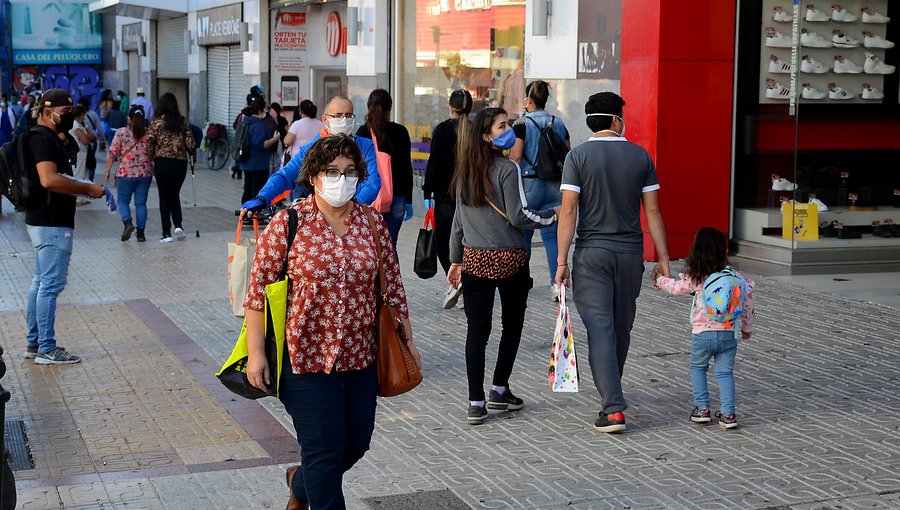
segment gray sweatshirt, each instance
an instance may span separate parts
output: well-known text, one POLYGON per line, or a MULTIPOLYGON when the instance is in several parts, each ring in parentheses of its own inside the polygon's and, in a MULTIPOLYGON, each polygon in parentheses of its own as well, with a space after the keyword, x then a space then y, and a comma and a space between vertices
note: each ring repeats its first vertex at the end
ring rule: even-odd
POLYGON ((556 214, 552 209, 537 211, 528 208, 520 170, 516 163, 506 158, 498 157, 494 161, 489 172, 489 177, 493 187, 493 193, 488 197, 509 219, 505 218, 488 203, 480 207, 461 204, 457 193, 456 209, 452 224, 450 244, 450 260, 454 263, 462 263, 464 246, 475 249, 526 249, 523 229, 538 229, 553 225, 557 220, 556 214))

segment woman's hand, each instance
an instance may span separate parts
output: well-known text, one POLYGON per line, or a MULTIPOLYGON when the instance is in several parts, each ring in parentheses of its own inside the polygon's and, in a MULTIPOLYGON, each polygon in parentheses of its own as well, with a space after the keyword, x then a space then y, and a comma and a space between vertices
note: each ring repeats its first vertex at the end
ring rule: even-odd
POLYGON ((268 386, 271 382, 270 371, 264 353, 260 352, 258 353, 249 353, 246 372, 249 383, 253 386, 263 391, 268 391, 268 386))
POLYGON ((458 288, 461 282, 461 271, 462 265, 454 263, 451 266, 447 276, 447 280, 450 285, 455 288, 458 288))

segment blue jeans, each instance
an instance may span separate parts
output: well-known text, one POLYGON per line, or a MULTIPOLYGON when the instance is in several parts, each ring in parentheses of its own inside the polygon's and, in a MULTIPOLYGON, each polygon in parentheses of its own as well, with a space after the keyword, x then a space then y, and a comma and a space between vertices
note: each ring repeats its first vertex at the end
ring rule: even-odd
POLYGON ((718 382, 721 404, 721 414, 727 416, 735 413, 735 384, 733 374, 737 344, 738 340, 734 337, 734 330, 725 331, 709 331, 692 335, 692 346, 690 360, 692 386, 695 405, 702 409, 709 408, 710 399, 708 390, 707 373, 710 359, 715 358, 715 375, 718 382))
POLYGON ((56 302, 67 282, 67 274, 73 246, 73 229, 65 227, 48 227, 27 225, 27 230, 34 248, 35 268, 34 277, 28 293, 26 321, 28 330, 27 337, 27 347, 37 347, 39 353, 46 353, 56 349, 55 324, 56 302))
POLYGON ((395 252, 400 228, 404 220, 406 208, 406 197, 394 195, 390 211, 382 214, 387 225, 395 252))
MULTIPOLYGON (((545 210, 561 205, 562 198, 559 182, 552 182, 534 177, 522 179, 528 207, 534 210, 545 210)), ((550 276, 550 284, 552 285, 556 277, 558 248, 557 237, 557 223, 539 230, 545 248, 550 276)), ((526 245, 530 255, 531 245, 534 230, 524 230, 526 245)))
POLYGON ((138 230, 144 230, 146 226, 147 214, 147 200, 152 178, 150 177, 119 177, 117 180, 117 197, 119 213, 123 222, 127 222, 132 219, 130 206, 133 195, 135 204, 136 226, 138 230))
POLYGON ((377 372, 374 364, 362 370, 326 374, 321 372, 296 375, 292 373, 289 357, 285 352, 280 387, 280 399, 292 418, 300 446, 301 465, 292 479, 291 490, 298 500, 309 502, 311 508, 319 510, 344 510, 345 504, 342 489, 342 476, 368 451, 374 426, 377 390, 377 372))

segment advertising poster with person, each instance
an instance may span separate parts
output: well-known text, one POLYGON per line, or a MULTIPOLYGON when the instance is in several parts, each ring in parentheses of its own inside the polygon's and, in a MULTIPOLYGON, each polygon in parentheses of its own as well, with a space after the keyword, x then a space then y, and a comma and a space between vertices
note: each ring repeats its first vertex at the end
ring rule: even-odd
POLYGON ((620 0, 580 0, 578 22, 578 79, 605 79, 616 80, 620 79, 622 8, 620 0))
POLYGON ((280 103, 284 108, 295 108, 301 101, 309 96, 309 85, 306 49, 307 49, 306 10, 304 6, 282 8, 272 11, 271 68, 273 100, 280 103))
POLYGON ((90 12, 89 3, 60 0, 48 1, 38 0, 11 0, 12 51, 14 64, 101 64, 101 19, 98 14, 90 12))

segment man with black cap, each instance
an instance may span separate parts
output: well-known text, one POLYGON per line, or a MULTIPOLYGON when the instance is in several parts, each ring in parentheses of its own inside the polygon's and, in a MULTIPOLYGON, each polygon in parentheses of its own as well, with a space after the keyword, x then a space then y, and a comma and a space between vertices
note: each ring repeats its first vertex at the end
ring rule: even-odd
POLYGON ((104 196, 103 185, 83 182, 69 178, 73 175, 72 162, 60 139, 67 136, 74 123, 74 104, 70 95, 63 89, 55 88, 46 91, 33 107, 37 125, 29 133, 25 143, 25 164, 31 178, 30 194, 26 206, 26 226, 34 248, 35 272, 28 295, 26 320, 28 328, 26 358, 34 358, 37 364, 69 364, 81 362, 80 358, 57 346, 54 328, 57 296, 65 288, 68 268, 72 251, 76 195, 86 195, 97 199, 104 196))

